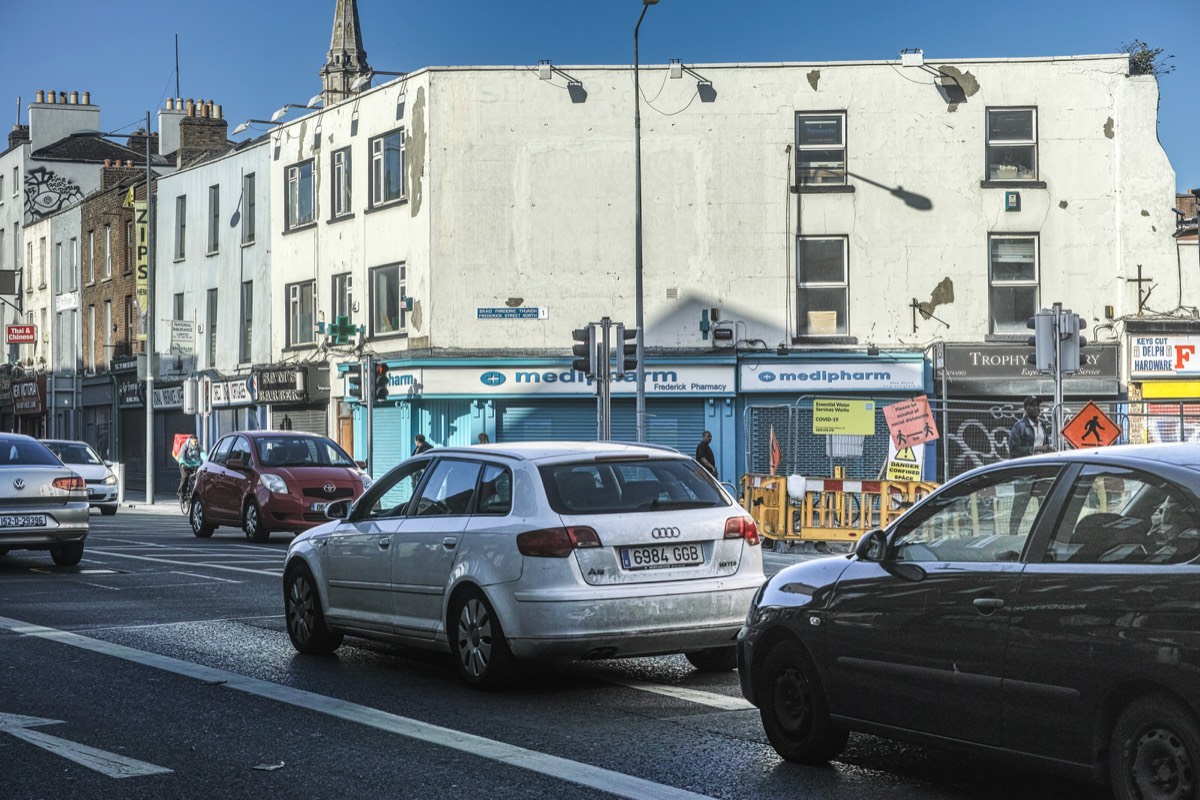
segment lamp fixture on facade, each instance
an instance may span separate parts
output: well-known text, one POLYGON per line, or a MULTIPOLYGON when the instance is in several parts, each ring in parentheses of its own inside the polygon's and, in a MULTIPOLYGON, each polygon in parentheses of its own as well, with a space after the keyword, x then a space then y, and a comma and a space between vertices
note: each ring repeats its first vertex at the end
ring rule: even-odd
POLYGON ((353 80, 351 86, 351 90, 356 91, 364 87, 369 85, 373 78, 378 75, 397 76, 402 77, 407 75, 408 72, 373 70, 373 69, 353 80))
POLYGON ((243 132, 250 128, 251 124, 277 125, 280 124, 275 120, 268 120, 250 119, 235 127, 232 133, 235 135, 243 132))
POLYGON ((271 119, 272 122, 277 122, 288 113, 291 109, 296 108, 311 109, 315 107, 311 101, 319 99, 319 96, 313 98, 306 104, 296 104, 286 103, 272 114, 271 119))

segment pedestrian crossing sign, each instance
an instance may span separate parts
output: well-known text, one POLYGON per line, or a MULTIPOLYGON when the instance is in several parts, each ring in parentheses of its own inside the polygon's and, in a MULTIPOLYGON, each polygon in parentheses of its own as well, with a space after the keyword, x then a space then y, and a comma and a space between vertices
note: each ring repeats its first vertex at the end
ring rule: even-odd
POLYGON ((1062 430, 1063 437, 1073 446, 1078 449, 1111 445, 1120 437, 1121 428, 1114 422, 1093 402, 1089 401, 1084 407, 1062 430))

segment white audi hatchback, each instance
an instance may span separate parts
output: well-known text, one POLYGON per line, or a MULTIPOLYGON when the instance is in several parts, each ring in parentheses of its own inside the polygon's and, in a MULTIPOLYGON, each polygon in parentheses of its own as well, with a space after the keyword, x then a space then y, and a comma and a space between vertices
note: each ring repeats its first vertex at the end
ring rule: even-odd
POLYGON ((751 517, 691 458, 663 448, 605 443, 554 442, 439 448, 404 461, 380 479, 353 506, 346 500, 329 505, 330 522, 301 534, 289 546, 284 575, 285 618, 292 643, 303 654, 335 651, 347 634, 452 652, 459 674, 474 687, 507 685, 519 674, 520 662, 613 658, 682 653, 701 671, 731 670, 736 666, 735 640, 754 594, 764 581, 758 531, 751 517))

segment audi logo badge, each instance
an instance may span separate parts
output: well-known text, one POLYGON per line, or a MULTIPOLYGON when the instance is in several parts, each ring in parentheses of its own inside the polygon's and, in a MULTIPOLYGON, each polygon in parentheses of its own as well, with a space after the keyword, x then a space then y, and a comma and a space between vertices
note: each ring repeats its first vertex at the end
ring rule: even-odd
POLYGON ((23 479, 19 477, 13 480, 13 485, 16 490, 23 490, 25 487, 25 483, 23 479))
POLYGON ((329 495, 333 494, 336 487, 331 483, 326 483, 323 487, 324 492, 329 495))
POLYGON ((674 539, 681 537, 681 530, 677 527, 657 527, 651 530, 651 537, 655 539, 674 539))

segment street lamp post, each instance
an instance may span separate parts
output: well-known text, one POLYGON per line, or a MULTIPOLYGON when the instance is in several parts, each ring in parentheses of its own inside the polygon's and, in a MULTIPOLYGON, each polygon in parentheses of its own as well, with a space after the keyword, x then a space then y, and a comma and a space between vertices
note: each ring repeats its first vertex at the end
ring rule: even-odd
POLYGON ((154 205, 151 190, 151 116, 149 110, 146 115, 145 161, 146 169, 145 175, 147 228, 147 258, 146 353, 146 388, 145 393, 146 427, 146 503, 152 505, 154 501, 154 402, 153 388, 154 382, 155 300, 155 263, 154 240, 155 236, 154 213, 154 205))
POLYGON ((657 4, 660 0, 643 0, 643 7, 634 31, 635 142, 635 323, 637 332, 636 341, 636 442, 646 442, 645 431, 646 416, 645 407, 645 376, 643 274, 642 195, 641 160, 640 103, 638 36, 640 26, 649 6, 657 4))

